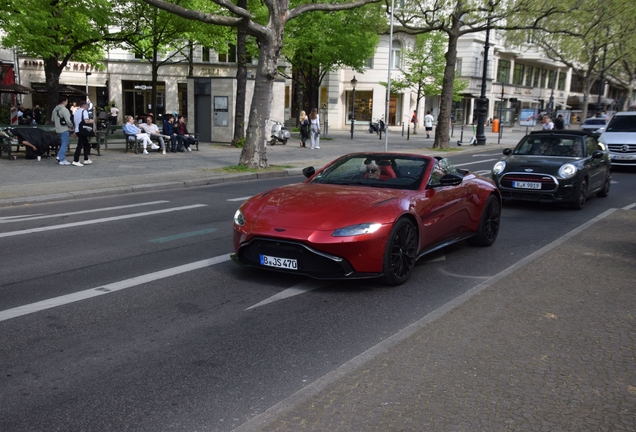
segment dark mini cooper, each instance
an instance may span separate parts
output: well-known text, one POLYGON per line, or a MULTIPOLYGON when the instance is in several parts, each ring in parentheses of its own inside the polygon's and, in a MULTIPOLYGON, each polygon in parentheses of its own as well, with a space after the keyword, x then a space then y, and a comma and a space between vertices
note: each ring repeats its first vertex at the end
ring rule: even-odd
POLYGON ((543 202, 558 202, 569 203, 574 209, 582 209, 589 195, 596 193, 600 197, 605 197, 609 194, 611 179, 611 161, 605 148, 591 133, 584 131, 563 131, 541 131, 533 132, 523 138, 514 149, 506 148, 503 152, 506 157, 494 165, 491 175, 502 195, 503 200, 519 200, 543 202))

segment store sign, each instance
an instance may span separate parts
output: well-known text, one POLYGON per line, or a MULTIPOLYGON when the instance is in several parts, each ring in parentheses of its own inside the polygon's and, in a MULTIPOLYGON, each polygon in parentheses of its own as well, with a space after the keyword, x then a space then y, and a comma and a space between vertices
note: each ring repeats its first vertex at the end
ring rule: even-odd
POLYGON ((141 90, 143 91, 147 90, 151 90, 152 88, 152 86, 141 85, 137 85, 134 88, 137 90, 141 90))

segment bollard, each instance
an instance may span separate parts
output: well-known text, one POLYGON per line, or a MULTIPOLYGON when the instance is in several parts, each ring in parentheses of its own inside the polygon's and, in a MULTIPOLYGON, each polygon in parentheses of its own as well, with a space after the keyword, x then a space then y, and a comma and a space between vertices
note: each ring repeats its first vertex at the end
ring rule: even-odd
POLYGON ((404 136, 404 122, 402 122, 402 135, 400 136, 404 136))
POLYGON ((407 140, 410 140, 410 126, 407 130, 407 140))
POLYGON ((460 130, 460 139, 457 143, 458 146, 461 146, 463 142, 464 125, 462 123, 460 130))

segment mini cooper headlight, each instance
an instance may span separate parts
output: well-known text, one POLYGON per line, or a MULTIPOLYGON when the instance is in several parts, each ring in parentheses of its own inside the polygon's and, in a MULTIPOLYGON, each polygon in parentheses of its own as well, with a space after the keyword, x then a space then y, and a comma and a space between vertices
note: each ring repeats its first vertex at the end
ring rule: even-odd
POLYGON ((240 209, 238 209, 235 214, 234 217, 234 223, 239 226, 243 226, 244 225, 246 221, 244 216, 240 209))
POLYGON ((346 236, 356 236, 360 235, 373 233, 377 231, 382 225, 379 223, 365 223, 363 224, 355 225, 335 230, 331 235, 335 237, 346 236))
POLYGON ((561 166, 558 171, 558 176, 563 179, 568 179, 572 177, 576 174, 577 170, 576 166, 572 164, 568 163, 561 166))
POLYGON ((506 162, 504 161, 500 161, 496 163, 493 168, 492 171, 493 174, 496 175, 500 174, 504 170, 506 166, 506 162))

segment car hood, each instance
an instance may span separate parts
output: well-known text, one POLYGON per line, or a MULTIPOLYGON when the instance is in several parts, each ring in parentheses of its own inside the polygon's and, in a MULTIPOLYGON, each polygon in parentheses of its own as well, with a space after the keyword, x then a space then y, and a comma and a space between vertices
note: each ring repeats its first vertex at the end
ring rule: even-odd
POLYGON ((392 222, 403 210, 402 202, 412 191, 356 186, 349 186, 303 183, 274 189, 252 197, 241 208, 247 222, 251 223, 254 230, 268 230, 273 227, 290 228, 300 228, 314 230, 332 230, 364 222, 383 223, 392 222))
POLYGON ((607 144, 636 144, 636 132, 603 132, 599 139, 602 143, 607 144))
POLYGON ((566 163, 575 163, 582 158, 550 156, 520 156, 509 156, 506 160, 506 165, 505 172, 512 172, 510 171, 521 172, 552 173, 556 173, 561 166, 566 163))

